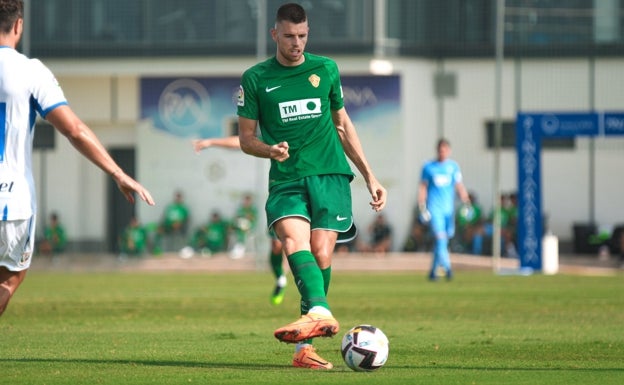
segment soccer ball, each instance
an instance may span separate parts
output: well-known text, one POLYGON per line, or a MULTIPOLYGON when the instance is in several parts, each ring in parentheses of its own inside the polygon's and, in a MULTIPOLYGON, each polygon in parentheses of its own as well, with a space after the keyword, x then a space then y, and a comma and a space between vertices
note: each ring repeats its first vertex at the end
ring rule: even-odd
POLYGON ((341 350, 342 356, 347 366, 355 371, 372 371, 380 368, 386 363, 389 353, 389 342, 386 336, 380 329, 370 325, 358 325, 349 330, 343 337, 342 341, 341 350))

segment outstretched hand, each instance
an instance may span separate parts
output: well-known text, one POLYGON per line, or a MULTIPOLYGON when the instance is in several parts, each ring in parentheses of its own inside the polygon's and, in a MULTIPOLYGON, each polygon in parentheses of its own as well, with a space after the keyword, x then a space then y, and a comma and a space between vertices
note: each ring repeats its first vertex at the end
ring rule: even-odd
POLYGON ((205 148, 209 146, 206 140, 196 139, 194 140, 192 140, 192 144, 194 152, 198 154, 205 148))
POLYGON ((125 197, 130 203, 135 203, 134 193, 135 193, 144 201, 151 206, 156 205, 149 191, 142 186, 142 185, 122 171, 116 171, 112 176, 117 184, 119 189, 125 197))

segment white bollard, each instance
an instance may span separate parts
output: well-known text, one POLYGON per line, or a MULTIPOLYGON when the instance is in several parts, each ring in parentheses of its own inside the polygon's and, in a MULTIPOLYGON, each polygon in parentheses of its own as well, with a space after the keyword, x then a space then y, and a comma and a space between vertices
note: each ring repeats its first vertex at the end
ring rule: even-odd
POLYGON ((548 233, 543 237, 542 242, 542 273, 548 275, 552 275, 558 273, 559 264, 558 241, 558 237, 550 233, 548 233))

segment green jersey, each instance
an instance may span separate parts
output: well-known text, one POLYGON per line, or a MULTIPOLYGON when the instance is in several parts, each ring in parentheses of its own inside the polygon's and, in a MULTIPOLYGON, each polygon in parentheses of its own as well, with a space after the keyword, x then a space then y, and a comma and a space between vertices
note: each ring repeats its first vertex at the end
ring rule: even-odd
POLYGON ((165 228, 170 229, 176 223, 180 223, 184 224, 187 220, 189 216, 188 209, 183 203, 173 202, 166 207, 164 215, 164 224, 165 228))
POLYGON ((54 252, 60 252, 64 251, 64 249, 66 242, 66 236, 65 232, 64 227, 59 224, 54 225, 46 227, 44 231, 45 239, 49 241, 51 245, 54 252))
POLYGON ((226 249, 227 243, 227 238, 229 227, 229 222, 221 220, 220 221, 214 222, 209 223, 206 227, 206 238, 208 246, 211 250, 216 251, 222 251, 226 249))
POLYGON ((273 57, 250 68, 243 74, 238 99, 238 116, 259 121, 262 140, 267 144, 272 145, 285 141, 289 144, 289 159, 283 162, 272 160, 269 176, 269 187, 308 176, 330 174, 344 174, 354 178, 331 116, 331 110, 338 110, 344 106, 340 77, 336 63, 329 58, 305 53, 305 61, 296 67, 287 67, 282 65, 273 57))
POLYGON ((147 242, 147 233, 144 227, 138 226, 129 226, 123 231, 121 243, 121 251, 128 253, 141 253, 145 250, 147 242))

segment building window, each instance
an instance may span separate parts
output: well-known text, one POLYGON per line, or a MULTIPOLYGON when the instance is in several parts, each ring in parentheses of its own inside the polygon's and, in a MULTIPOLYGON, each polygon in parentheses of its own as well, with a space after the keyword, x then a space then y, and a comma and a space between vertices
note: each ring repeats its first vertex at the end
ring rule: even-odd
MULTIPOLYGON (((515 149, 516 145, 516 121, 504 120, 501 126, 501 149, 515 149)), ((541 145, 543 149, 567 149, 571 150, 575 148, 576 143, 575 138, 561 138, 542 138, 541 145)), ((488 120, 485 124, 485 136, 487 149, 496 149, 495 124, 494 120, 488 120)))

